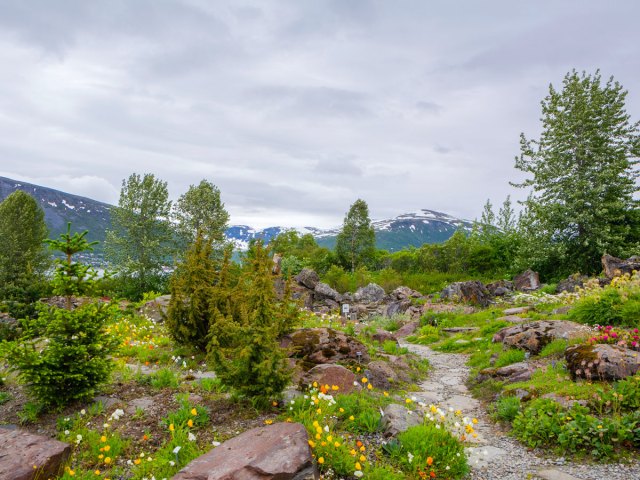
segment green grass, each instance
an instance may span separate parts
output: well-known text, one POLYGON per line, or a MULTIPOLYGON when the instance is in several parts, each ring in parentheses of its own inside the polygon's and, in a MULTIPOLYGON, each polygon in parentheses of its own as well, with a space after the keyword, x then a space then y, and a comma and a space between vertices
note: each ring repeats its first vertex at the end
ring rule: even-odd
POLYGON ((523 350, 515 349, 510 349, 500 353, 494 364, 495 367, 498 368, 524 361, 525 359, 525 353, 523 350))
POLYGON ((540 357, 551 357, 549 356, 557 357, 561 357, 566 349, 568 344, 567 340, 563 339, 555 339, 544 347, 539 354, 540 357))

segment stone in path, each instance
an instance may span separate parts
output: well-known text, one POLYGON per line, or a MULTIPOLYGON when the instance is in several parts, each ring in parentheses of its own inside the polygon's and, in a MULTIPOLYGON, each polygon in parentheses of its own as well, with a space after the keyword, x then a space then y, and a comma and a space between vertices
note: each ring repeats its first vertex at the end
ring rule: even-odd
POLYGON ((468 457, 468 464, 473 469, 479 469, 486 468, 491 463, 497 460, 503 460, 503 457, 509 453, 505 450, 496 446, 486 445, 488 446, 470 447, 465 449, 468 457))
POLYGON ((442 402, 442 406, 446 407, 450 407, 456 410, 460 410, 466 412, 476 409, 480 407, 480 402, 474 398, 470 396, 460 395, 454 395, 442 402))
POLYGON ((526 313, 530 311, 531 307, 527 306, 523 306, 525 307, 516 307, 508 309, 503 310, 503 314, 508 316, 511 315, 518 315, 526 313))
POLYGON ((505 321, 511 323, 522 323, 528 321, 530 321, 530 319, 518 316, 519 315, 504 315, 506 316, 499 317, 495 320, 500 321, 505 321))
POLYGON ((60 473, 71 452, 71 446, 65 443, 19 430, 0 428, 0 480, 26 480, 55 478, 60 473))
POLYGON ((400 433, 405 431, 411 427, 419 425, 423 423, 423 414, 419 411, 417 412, 411 411, 402 405, 396 404, 389 404, 384 410, 382 420, 385 437, 394 437, 400 433))
POLYGON ((579 478, 555 469, 544 469, 546 470, 541 470, 536 473, 536 476, 543 480, 581 480, 579 478))
POLYGON ((174 476, 173 480, 282 480, 317 480, 319 475, 313 461, 308 443, 308 435, 304 425, 297 423, 277 423, 272 425, 251 429, 223 443, 206 454, 195 459, 174 476))

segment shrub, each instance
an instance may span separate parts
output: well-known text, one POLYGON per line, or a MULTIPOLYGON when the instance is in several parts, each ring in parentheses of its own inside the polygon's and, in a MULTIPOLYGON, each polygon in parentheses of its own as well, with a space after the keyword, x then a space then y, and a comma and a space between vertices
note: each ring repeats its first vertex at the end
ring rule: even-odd
POLYGON ((116 306, 88 304, 73 311, 55 308, 41 308, 39 318, 31 323, 27 322, 27 332, 33 337, 37 331, 42 338, 25 338, 7 347, 6 355, 13 369, 18 371, 20 378, 26 383, 31 394, 45 406, 59 406, 91 396, 99 385, 107 380, 113 367, 109 355, 115 350, 116 345, 111 336, 106 333, 104 325, 116 306))
POLYGON ((158 389, 169 388, 174 388, 178 387, 178 378, 175 372, 168 368, 164 368, 155 372, 148 376, 148 380, 150 385, 154 388, 158 389))
POLYGON ((502 397, 496 402, 495 409, 495 414, 498 419, 507 422, 511 423, 515 418, 520 411, 521 405, 521 401, 518 397, 512 396, 502 397))
POLYGON ((462 478, 469 470, 463 444, 449 433, 446 429, 440 428, 436 423, 430 422, 423 425, 412 427, 397 436, 402 448, 394 454, 396 460, 406 471, 418 473, 423 472, 429 476, 433 471, 436 478, 462 478))
POLYGON ((562 430, 561 425, 564 420, 566 413, 558 403, 549 399, 536 399, 528 403, 526 408, 515 417, 513 421, 513 432, 515 436, 528 446, 534 448, 549 444, 553 444, 557 439, 562 430))

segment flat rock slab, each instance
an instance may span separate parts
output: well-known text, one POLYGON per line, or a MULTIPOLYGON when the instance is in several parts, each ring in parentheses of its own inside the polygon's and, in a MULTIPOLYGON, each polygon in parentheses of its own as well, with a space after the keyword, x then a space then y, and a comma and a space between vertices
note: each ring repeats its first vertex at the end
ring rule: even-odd
POLYGON ((396 404, 389 404, 384 410, 384 414, 382 418, 382 422, 384 427, 385 436, 389 437, 393 437, 411 427, 419 425, 423 423, 423 413, 411 411, 402 405, 396 404))
POLYGON ((480 329, 477 327, 451 327, 449 328, 443 328, 442 331, 449 333, 453 333, 468 332, 477 331, 480 329))
POLYGON ((45 437, 32 434, 21 430, 0 428, 0 480, 26 480, 56 478, 61 471, 71 452, 71 448, 69 444, 45 437))
POLYGON ((297 423, 277 423, 272 425, 251 429, 223 443, 206 454, 195 459, 174 476, 172 480, 265 480, 269 479, 286 480, 318 480, 319 474, 313 462, 308 441, 308 435, 304 425, 297 423))
POLYGON ((465 449, 468 457, 468 463, 471 468, 478 469, 486 468, 492 462, 508 454, 507 451, 498 447, 487 445, 488 446, 476 447, 470 447, 465 449))
POLYGON ((150 375, 154 373, 158 370, 158 368, 154 366, 148 366, 140 364, 126 364, 126 367, 133 371, 138 372, 141 374, 146 375, 150 375))
POLYGON ((503 310, 504 315, 518 315, 526 313, 530 311, 532 307, 526 306, 522 306, 524 307, 516 307, 503 310))
POLYGON ((442 406, 446 407, 450 407, 456 410, 462 410, 464 414, 464 412, 478 408, 480 405, 479 401, 469 396, 461 395, 454 395, 442 402, 442 406))
POLYGON ((582 480, 579 478, 571 475, 555 469, 544 469, 546 470, 541 470, 536 473, 536 476, 544 480, 582 480))
POLYGON ((135 399, 130 401, 125 409, 126 413, 131 415, 135 414, 137 410, 142 410, 140 411, 146 412, 150 411, 153 407, 155 403, 154 399, 150 397, 143 397, 135 399))
POLYGON ((505 315, 507 316, 503 316, 496 319, 498 321, 505 321, 511 323, 522 323, 528 321, 530 321, 530 319, 518 316, 519 315, 505 315))

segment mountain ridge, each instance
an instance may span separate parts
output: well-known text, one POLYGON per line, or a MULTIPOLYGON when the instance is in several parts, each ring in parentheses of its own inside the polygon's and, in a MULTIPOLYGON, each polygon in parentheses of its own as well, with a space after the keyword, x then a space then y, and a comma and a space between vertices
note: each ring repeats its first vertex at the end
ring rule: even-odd
MULTIPOLYGON (((49 235, 54 238, 66 231, 67 222, 71 222, 73 230, 80 231, 89 230, 88 239, 98 241, 96 253, 101 254, 106 232, 110 227, 110 211, 114 206, 89 198, 46 187, 4 177, 0 177, 0 202, 17 189, 32 195, 44 210, 46 223, 50 231, 49 235)), ((457 229, 470 232, 473 222, 454 217, 445 213, 421 208, 421 211, 405 213, 393 218, 372 221, 376 236, 376 246, 393 252, 411 246, 418 247, 425 243, 440 243, 446 241, 457 229)), ((332 248, 341 227, 322 229, 311 226, 297 228, 274 226, 258 229, 245 225, 230 225, 226 232, 227 238, 239 249, 246 249, 251 240, 262 239, 267 243, 273 238, 284 231, 295 230, 301 234, 311 234, 321 246, 332 248)))

